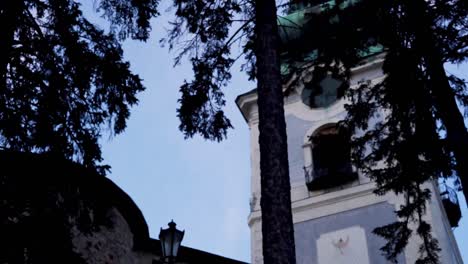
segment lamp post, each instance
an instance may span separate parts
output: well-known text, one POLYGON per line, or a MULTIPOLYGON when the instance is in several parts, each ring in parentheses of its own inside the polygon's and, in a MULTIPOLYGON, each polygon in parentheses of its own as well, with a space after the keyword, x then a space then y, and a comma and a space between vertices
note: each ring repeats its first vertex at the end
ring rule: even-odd
POLYGON ((185 231, 181 231, 176 229, 176 223, 172 220, 168 224, 169 228, 160 230, 159 238, 161 243, 162 251, 162 256, 165 261, 170 264, 173 264, 177 256, 178 250, 184 235, 185 231))

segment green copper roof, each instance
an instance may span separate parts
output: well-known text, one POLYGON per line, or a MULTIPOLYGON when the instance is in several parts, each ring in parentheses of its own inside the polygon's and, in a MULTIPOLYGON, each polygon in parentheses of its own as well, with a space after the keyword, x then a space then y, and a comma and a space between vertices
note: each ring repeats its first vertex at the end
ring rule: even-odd
MULTIPOLYGON (((311 6, 304 6, 304 4, 299 3, 295 4, 297 8, 292 8, 293 11, 285 16, 279 16, 278 18, 279 34, 284 51, 281 55, 282 62, 281 67, 281 72, 284 76, 290 74, 292 69, 300 67, 305 64, 314 60, 317 56, 317 51, 313 50, 304 56, 303 60, 299 62, 289 58, 287 50, 288 48, 288 44, 299 41, 305 37, 305 26, 311 26, 307 24, 312 17, 308 14, 319 13, 335 5, 335 0, 328 1, 318 0, 317 5, 311 6)), ((360 54, 363 58, 382 52, 384 48, 380 45, 369 47, 369 50, 360 54)), ((344 9, 350 5, 358 2, 360 0, 348 0, 341 4, 340 8, 344 9)), ((310 32, 312 31, 308 30, 306 31, 310 32)))
POLYGON ((282 43, 284 44, 292 40, 300 39, 303 35, 303 28, 306 24, 310 18, 307 18, 306 15, 308 9, 304 9, 291 13, 285 16, 279 17, 278 18, 279 33, 282 43))
MULTIPOLYGON (((303 7, 287 14, 286 16, 278 16, 279 35, 283 43, 286 43, 290 41, 300 39, 303 35, 303 31, 304 27, 310 19, 310 15, 309 17, 308 14, 319 13, 335 5, 335 0, 328 1, 318 0, 316 5, 303 7)), ((340 8, 343 9, 347 7, 351 4, 357 3, 360 0, 347 0, 341 4, 340 8)), ((294 5, 304 5, 299 3, 294 5)))

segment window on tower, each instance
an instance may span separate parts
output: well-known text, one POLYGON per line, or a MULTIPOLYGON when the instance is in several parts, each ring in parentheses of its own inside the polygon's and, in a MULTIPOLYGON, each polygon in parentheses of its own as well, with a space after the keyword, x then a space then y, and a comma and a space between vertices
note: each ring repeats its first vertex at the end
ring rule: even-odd
POLYGON ((349 134, 345 129, 339 128, 335 125, 330 125, 317 131, 311 138, 312 165, 305 168, 306 182, 309 190, 314 190, 325 189, 342 185, 353 180, 357 179, 357 173, 354 172, 351 165, 350 158, 349 134))
POLYGON ((335 78, 330 75, 326 75, 326 76, 317 81, 312 81, 304 84, 301 96, 303 103, 307 105, 312 108, 321 108, 328 107, 343 96, 346 87, 346 83, 339 79, 340 78, 335 78))

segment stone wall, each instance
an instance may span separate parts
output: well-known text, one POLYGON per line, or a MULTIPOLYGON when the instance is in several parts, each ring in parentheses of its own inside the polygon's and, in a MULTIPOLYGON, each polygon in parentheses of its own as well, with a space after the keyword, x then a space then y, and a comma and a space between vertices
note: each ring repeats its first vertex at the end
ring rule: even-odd
POLYGON ((147 224, 141 212, 129 196, 110 180, 77 164, 49 155, 0 151, 0 246, 5 253, 0 254, 0 263, 87 263, 91 264, 122 263, 151 263, 159 254, 159 247, 153 243, 149 236, 147 224))
POLYGON ((136 251, 135 252, 133 243, 134 239, 134 236, 127 222, 117 208, 113 207, 106 212, 106 219, 110 221, 110 226, 100 226, 99 230, 88 234, 79 230, 77 226, 73 227, 72 232, 73 250, 79 254, 88 264, 125 264, 129 263, 142 264, 152 264, 152 255, 148 253, 136 251))

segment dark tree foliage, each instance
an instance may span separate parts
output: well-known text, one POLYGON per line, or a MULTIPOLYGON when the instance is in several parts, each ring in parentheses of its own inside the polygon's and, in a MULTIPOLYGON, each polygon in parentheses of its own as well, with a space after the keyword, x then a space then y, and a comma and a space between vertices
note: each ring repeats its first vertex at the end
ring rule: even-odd
POLYGON ((387 243, 382 249, 385 256, 395 264, 399 253, 403 251, 413 231, 408 226, 411 222, 417 226, 416 233, 421 239, 419 263, 440 263, 438 256, 440 249, 436 239, 431 236, 431 226, 423 218, 431 194, 427 184, 441 178, 457 178, 467 198, 468 187, 468 134, 457 103, 466 108, 467 98, 466 82, 454 76, 447 75, 443 67, 444 63, 463 63, 467 59, 468 7, 466 1, 405 1, 401 0, 375 1, 336 1, 322 5, 324 11, 318 14, 312 14, 308 23, 304 28, 317 36, 313 41, 305 41, 296 47, 294 56, 299 60, 303 54, 311 49, 317 49, 317 58, 307 66, 315 66, 317 75, 325 70, 349 80, 351 69, 359 64, 362 56, 371 46, 382 45, 385 49, 385 59, 383 64, 384 80, 374 83, 364 80, 356 87, 347 90, 347 97, 351 103, 347 105, 348 116, 343 125, 356 132, 352 138, 352 157, 356 166, 377 183, 376 193, 381 195, 391 191, 403 195, 406 201, 396 212, 399 218, 398 222, 378 228, 373 232, 387 239, 387 243), (369 126, 370 121, 376 124, 369 126))
POLYGON ((84 188, 81 183, 104 178, 95 175, 103 175, 108 167, 100 164, 102 158, 98 140, 104 128, 115 134, 121 133, 125 128, 130 106, 137 103, 136 94, 144 89, 140 78, 129 70, 129 63, 124 61, 120 41, 128 37, 139 40, 146 40, 150 30, 149 19, 156 15, 157 0, 128 1, 124 0, 105 0, 95 1, 102 15, 111 22, 110 34, 103 31, 86 19, 81 11, 79 2, 72 0, 12 0, 0 2, 0 148, 10 151, 0 151, 0 231, 1 263, 85 263, 82 257, 73 250, 72 230, 87 234, 94 232, 102 225, 110 225, 105 220, 106 207, 101 204, 100 190, 92 189, 98 185, 88 183, 84 188), (69 160, 77 161, 86 167, 75 164, 69 160), (43 154, 34 156, 31 152, 43 154))
POLYGON ((224 115, 222 108, 225 104, 221 88, 227 84, 231 77, 230 68, 235 60, 230 56, 232 43, 236 41, 236 35, 230 38, 229 31, 236 17, 242 12, 241 5, 238 0, 218 1, 208 1, 174 0, 176 20, 172 24, 172 29, 169 33, 167 39, 162 42, 169 42, 171 50, 174 46, 181 47, 181 51, 174 62, 178 65, 184 56, 189 56, 191 61, 194 74, 194 80, 190 82, 185 81, 180 89, 181 95, 179 101, 180 107, 177 111, 181 123, 179 128, 185 133, 186 137, 191 137, 198 133, 206 139, 221 141, 226 135, 227 129, 232 127, 231 123, 224 115))
POLYGON ((98 140, 103 130, 108 128, 111 132, 117 134, 123 131, 130 113, 128 108, 137 103, 136 93, 144 90, 140 77, 129 70, 129 63, 123 60, 123 52, 119 41, 129 37, 140 40, 146 40, 150 30, 149 19, 157 15, 156 8, 159 0, 126 1, 122 0, 101 0, 96 2, 98 9, 111 23, 111 31, 107 33, 86 19, 81 12, 79 2, 72 0, 14 0, 16 1, 0 1, 0 146, 11 150, 33 152, 52 152, 68 159, 78 161, 88 167, 98 168, 102 171, 108 167, 97 165, 102 161, 101 152, 98 140))

